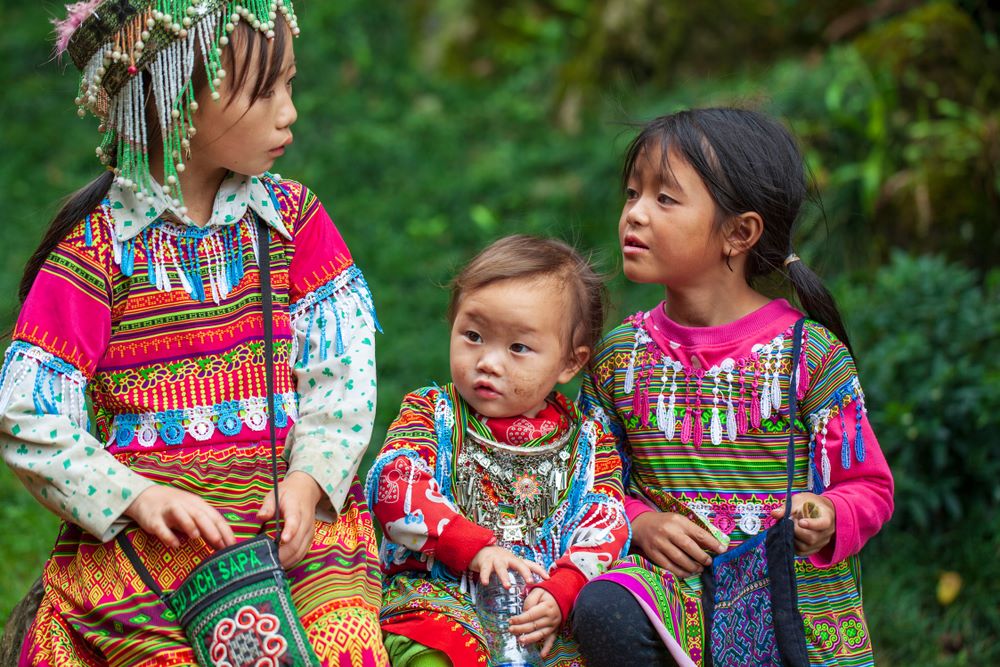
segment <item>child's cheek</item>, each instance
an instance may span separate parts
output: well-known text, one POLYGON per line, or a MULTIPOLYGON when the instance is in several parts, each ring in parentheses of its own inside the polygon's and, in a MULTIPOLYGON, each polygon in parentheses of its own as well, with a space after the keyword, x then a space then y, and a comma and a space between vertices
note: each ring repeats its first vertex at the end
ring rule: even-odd
POLYGON ((528 396, 537 391, 537 379, 535 375, 531 373, 517 373, 512 376, 514 386, 513 391, 514 395, 520 397, 528 396))

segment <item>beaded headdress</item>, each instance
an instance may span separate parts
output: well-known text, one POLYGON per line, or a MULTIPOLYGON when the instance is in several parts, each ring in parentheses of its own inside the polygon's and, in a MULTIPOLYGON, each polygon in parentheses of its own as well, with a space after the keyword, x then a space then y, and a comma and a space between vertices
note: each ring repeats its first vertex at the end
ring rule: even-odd
POLYGON ((300 33, 291 0, 87 0, 67 6, 68 17, 56 23, 56 55, 68 52, 82 73, 79 96, 75 100, 80 118, 90 111, 101 120, 102 139, 96 151, 104 165, 114 165, 115 182, 135 192, 140 200, 153 191, 149 165, 146 101, 150 93, 163 145, 163 192, 173 199, 174 206, 182 205, 180 189, 177 185, 177 173, 184 171, 184 159, 190 155, 190 138, 197 132, 192 119, 198 107, 191 78, 196 66, 204 66, 213 99, 219 99, 218 89, 226 75, 221 56, 237 24, 242 20, 272 39, 279 12, 295 36, 300 33))

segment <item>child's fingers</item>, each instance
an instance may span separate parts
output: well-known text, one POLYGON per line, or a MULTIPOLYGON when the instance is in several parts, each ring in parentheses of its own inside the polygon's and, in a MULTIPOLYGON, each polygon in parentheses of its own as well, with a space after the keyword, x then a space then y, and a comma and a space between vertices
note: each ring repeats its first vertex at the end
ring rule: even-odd
POLYGON ((191 512, 186 508, 180 507, 174 509, 168 513, 168 524, 173 530, 177 530, 192 540, 200 537, 200 532, 191 512))
POLYGON ((541 657, 545 658, 553 646, 558 633, 552 632, 545 640, 541 649, 540 653, 541 657))
POLYGON ((274 493, 273 490, 268 492, 264 499, 261 507, 257 514, 257 518, 260 520, 266 520, 271 519, 274 515, 274 493))
POLYGON ((301 523, 301 517, 299 512, 299 508, 293 505, 292 507, 283 507, 284 512, 283 517, 283 524, 281 538, 281 543, 289 543, 296 537, 299 531, 301 523))
MULTIPOLYGON (((711 558, 703 548, 709 546, 698 541, 698 534, 696 534, 679 536, 673 543, 673 546, 689 559, 699 564, 703 567, 707 567, 712 563, 711 558)), ((717 541, 709 536, 709 540, 717 545, 717 541)), ((693 530, 700 531, 701 529, 693 526, 693 530)))
MULTIPOLYGON (((534 573, 538 575, 541 579, 546 580, 550 578, 550 576, 546 569, 540 564, 536 562, 532 561, 525 561, 528 565, 529 569, 534 573)), ((526 581, 531 582, 527 578, 526 581)))
POLYGON ((155 536, 170 548, 178 548, 180 545, 180 541, 162 518, 158 517, 150 521, 147 525, 141 526, 143 530, 155 536))
POLYGON ((534 581, 532 574, 533 570, 529 565, 529 562, 519 558, 516 558, 508 563, 508 567, 514 569, 522 578, 525 582, 530 583, 534 581))
POLYGON ((671 572, 684 578, 692 576, 702 571, 704 565, 692 559, 686 552, 672 545, 664 551, 664 555, 667 562, 667 567, 671 572))
MULTIPOLYGON (((480 570, 480 581, 483 586, 488 585, 491 573, 495 570, 494 563, 491 559, 486 559, 480 570)), ((505 588, 509 588, 510 585, 505 576, 501 576, 499 570, 497 570, 497 575, 500 582, 505 588)))

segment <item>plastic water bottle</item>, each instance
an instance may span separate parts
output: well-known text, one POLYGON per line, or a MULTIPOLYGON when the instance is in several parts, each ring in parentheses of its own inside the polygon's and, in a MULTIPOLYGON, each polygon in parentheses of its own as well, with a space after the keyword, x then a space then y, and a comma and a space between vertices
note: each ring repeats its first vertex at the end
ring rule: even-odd
POLYGON ((522 613, 525 594, 525 581, 517 572, 509 571, 508 575, 512 584, 508 590, 502 586, 496 573, 492 574, 488 584, 479 588, 476 605, 478 614, 488 641, 490 667, 541 667, 542 659, 536 645, 521 646, 516 636, 509 631, 509 619, 522 613))

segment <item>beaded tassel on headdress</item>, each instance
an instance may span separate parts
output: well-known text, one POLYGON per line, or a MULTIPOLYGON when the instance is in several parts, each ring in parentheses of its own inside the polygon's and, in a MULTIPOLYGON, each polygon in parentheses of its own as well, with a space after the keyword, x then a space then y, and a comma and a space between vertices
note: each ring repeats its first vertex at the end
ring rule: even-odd
POLYGON ((114 169, 116 183, 137 193, 140 201, 152 192, 149 158, 150 121, 155 122, 163 142, 163 191, 183 214, 183 201, 177 175, 185 170, 184 160, 190 156, 190 140, 196 133, 194 117, 198 107, 191 78, 196 64, 204 67, 213 100, 220 99, 218 90, 227 74, 222 65, 222 53, 240 20, 272 39, 279 13, 296 36, 299 32, 291 0, 242 0, 238 3, 219 0, 91 0, 67 6, 68 18, 56 23, 58 56, 67 50, 82 73, 80 92, 75 101, 81 118, 89 111, 101 120, 102 140, 96 151, 103 163, 114 169), (155 107, 147 114, 146 101, 150 92, 155 107))

